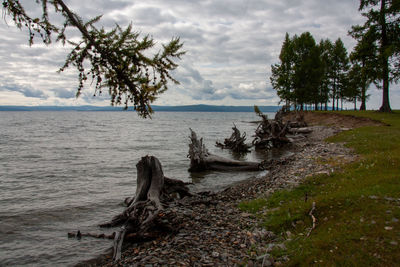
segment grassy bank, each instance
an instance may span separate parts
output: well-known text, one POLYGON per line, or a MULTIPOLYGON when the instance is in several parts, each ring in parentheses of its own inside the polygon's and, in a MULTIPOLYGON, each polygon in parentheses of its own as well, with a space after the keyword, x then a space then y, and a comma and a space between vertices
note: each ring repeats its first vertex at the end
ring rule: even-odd
MULTIPOLYGON (((307 266, 311 265, 330 266, 394 266, 400 264, 400 112, 389 114, 370 112, 340 112, 344 114, 367 117, 379 120, 391 126, 365 127, 343 132, 338 135, 327 140, 329 142, 344 142, 360 155, 360 160, 354 163, 343 165, 340 172, 315 176, 309 178, 300 186, 290 191, 279 191, 269 197, 241 203, 240 208, 257 215, 266 229, 281 233, 286 239, 286 250, 275 250, 271 253, 276 257, 287 255, 290 259, 288 266, 295 265, 307 266), (312 223, 310 212, 314 201, 316 209, 311 213, 317 220, 316 226, 307 237, 312 223)), ((320 163, 343 164, 339 159, 331 158, 316 158, 320 163)))

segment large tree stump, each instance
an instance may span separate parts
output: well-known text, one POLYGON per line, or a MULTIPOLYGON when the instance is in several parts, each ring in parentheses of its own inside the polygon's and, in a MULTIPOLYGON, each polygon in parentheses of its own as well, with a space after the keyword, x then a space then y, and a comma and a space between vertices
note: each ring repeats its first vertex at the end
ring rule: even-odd
POLYGON ((67 236, 80 238, 83 236, 88 236, 102 238, 114 238, 114 243, 113 258, 115 262, 121 258, 121 250, 124 239, 139 241, 143 241, 158 237, 161 234, 169 233, 174 230, 175 225, 170 225, 164 210, 177 194, 181 198, 188 196, 192 196, 188 189, 187 184, 181 181, 165 177, 163 173, 161 164, 157 158, 152 156, 145 156, 136 164, 137 172, 137 185, 135 197, 126 199, 125 202, 128 207, 120 214, 116 216, 109 222, 101 224, 100 227, 109 227, 122 226, 119 230, 111 235, 97 234, 83 234, 78 231, 76 234, 70 232, 67 236))
POLYGON ((229 138, 225 138, 224 143, 216 142, 216 146, 225 149, 229 149, 236 153, 246 153, 250 152, 250 147, 252 146, 245 143, 246 137, 246 133, 244 132, 242 136, 240 132, 234 123, 234 127, 232 128, 233 132, 231 136, 229 138))
POLYGON ((259 124, 255 132, 255 137, 252 143, 258 149, 264 149, 279 148, 294 141, 298 139, 299 134, 309 134, 312 130, 308 128, 305 128, 307 125, 304 120, 304 115, 301 113, 297 113, 294 121, 287 120, 289 121, 284 122, 284 118, 287 112, 286 108, 283 108, 277 112, 273 120, 268 119, 266 115, 262 114, 257 108, 256 111, 257 115, 261 117, 262 120, 259 124))
POLYGON ((255 137, 252 143, 258 149, 263 149, 278 148, 290 142, 290 141, 286 136, 289 130, 289 123, 283 123, 280 116, 278 114, 277 119, 271 120, 261 116, 262 120, 257 128, 255 132, 255 137))
POLYGON ((188 156, 190 159, 190 165, 189 172, 197 172, 209 170, 228 171, 257 171, 262 169, 261 163, 255 162, 248 162, 232 160, 209 153, 204 144, 202 138, 198 139, 196 133, 190 128, 191 134, 190 138, 191 142, 189 145, 189 152, 188 156))

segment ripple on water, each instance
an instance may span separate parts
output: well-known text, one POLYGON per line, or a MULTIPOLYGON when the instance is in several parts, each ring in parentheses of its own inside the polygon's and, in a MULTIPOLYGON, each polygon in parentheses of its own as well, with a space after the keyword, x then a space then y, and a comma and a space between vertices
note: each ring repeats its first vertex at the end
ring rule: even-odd
MULTIPOLYGON (((67 238, 67 232, 79 230, 89 232, 104 232, 96 226, 123 210, 122 199, 135 193, 136 164, 144 155, 154 155, 160 159, 166 176, 195 183, 192 188, 206 190, 222 188, 231 183, 254 175, 254 173, 231 174, 217 173, 206 173, 195 176, 187 172, 189 161, 186 157, 188 148, 189 127, 197 131, 211 151, 229 157, 233 155, 214 147, 215 140, 230 136, 233 122, 250 136, 250 132, 254 131, 255 125, 242 122, 256 120, 256 115, 248 113, 157 113, 151 121, 139 119, 133 112, 80 112, 78 117, 76 112, 7 112, 0 115, 0 265, 63 266, 70 265, 92 258, 112 245, 108 240, 84 239, 79 241, 67 238)), ((266 156, 253 154, 246 159, 260 159, 266 156)))

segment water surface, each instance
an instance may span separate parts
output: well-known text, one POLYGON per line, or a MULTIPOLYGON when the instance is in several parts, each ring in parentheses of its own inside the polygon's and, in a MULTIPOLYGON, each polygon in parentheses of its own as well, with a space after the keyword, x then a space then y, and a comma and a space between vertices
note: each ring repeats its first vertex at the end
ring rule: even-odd
POLYGON ((136 177, 136 164, 142 156, 151 155, 156 156, 162 164, 165 176, 194 183, 192 190, 219 190, 234 182, 245 179, 258 173, 224 173, 212 172, 193 175, 187 172, 189 161, 187 157, 189 138, 189 127, 196 131, 199 137, 203 137, 207 148, 213 153, 235 159, 258 161, 265 159, 268 155, 254 152, 243 157, 238 157, 214 146, 216 140, 222 141, 231 135, 233 123, 242 131, 246 131, 249 143, 256 126, 247 122, 258 120, 254 113, 186 113, 160 112, 155 114, 152 120, 141 120, 134 112, 0 112, 0 265, 62 266, 71 265, 94 257, 112 245, 112 241, 86 238, 79 241, 67 238, 67 232, 79 229, 84 232, 104 232, 96 226, 123 210, 122 199, 135 193, 136 177))

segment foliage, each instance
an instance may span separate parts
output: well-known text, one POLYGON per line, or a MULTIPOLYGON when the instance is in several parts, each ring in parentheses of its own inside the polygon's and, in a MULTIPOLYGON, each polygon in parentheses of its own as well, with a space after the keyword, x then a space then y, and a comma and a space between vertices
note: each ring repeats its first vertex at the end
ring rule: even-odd
POLYGON ((321 80, 322 72, 322 63, 320 57, 320 51, 316 44, 315 40, 309 32, 305 32, 299 36, 294 36, 293 41, 294 55, 294 64, 293 69, 294 73, 293 78, 293 82, 295 90, 295 96, 296 102, 300 103, 302 109, 303 104, 308 103, 319 103, 319 95, 318 91, 321 80))
POLYGON ((331 81, 331 85, 332 89, 331 91, 332 101, 332 109, 335 110, 335 98, 336 100, 336 110, 338 110, 339 102, 338 100, 344 98, 344 92, 346 88, 347 84, 347 72, 349 68, 349 61, 346 49, 343 43, 340 38, 335 41, 333 47, 331 57, 331 66, 330 71, 328 75, 331 81))
MULTIPOLYGON (((366 34, 358 37, 358 42, 354 48, 350 55, 350 59, 354 67, 356 68, 360 67, 358 71, 358 79, 360 83, 361 97, 361 102, 360 110, 366 110, 366 106, 367 92, 369 86, 374 80, 376 76, 376 69, 375 67, 377 63, 377 46, 374 42, 373 32, 367 32, 366 34)), ((356 78, 354 75, 352 78, 356 78)), ((355 72, 352 74, 356 74, 355 72)))
POLYGON ((325 103, 325 110, 327 107, 327 102, 331 96, 334 104, 335 99, 344 99, 347 85, 347 72, 349 68, 347 52, 340 38, 333 44, 329 39, 325 40, 321 40, 319 44, 316 43, 313 37, 308 31, 298 36, 296 35, 291 38, 286 34, 279 57, 280 63, 271 66, 271 70, 272 74, 270 78, 271 83, 281 100, 286 102, 286 105, 292 105, 296 108, 303 109, 306 104, 313 104, 316 110, 320 104, 325 103))
POLYGON ((40 37, 45 44, 50 44, 52 40, 52 35, 56 35, 56 40, 73 47, 60 71, 64 71, 68 67, 73 66, 77 69, 79 82, 77 92, 78 97, 87 80, 91 80, 95 87, 95 95, 101 95, 103 88, 108 88, 112 105, 124 104, 126 109, 131 102, 138 114, 144 117, 148 116, 152 113, 151 104, 159 95, 168 89, 167 82, 179 83, 169 74, 178 66, 174 60, 180 59, 184 52, 179 38, 174 38, 167 44, 162 46, 162 50, 151 57, 144 55, 147 51, 155 46, 154 40, 148 35, 141 38, 139 33, 132 31, 132 24, 123 30, 119 25, 108 31, 103 28, 97 28, 94 24, 100 20, 101 15, 85 23, 80 17, 69 10, 62 0, 36 0, 36 4, 41 5, 42 9, 42 18, 34 18, 28 15, 23 6, 18 0, 3 0, 3 10, 5 15, 11 17, 18 28, 27 28, 29 35, 29 44, 32 45, 36 36, 40 37), (74 42, 68 39, 65 31, 70 27, 78 28, 83 38, 78 42, 74 42), (54 13, 63 15, 64 21, 61 25, 55 25, 50 21, 49 10, 51 6, 54 13))
POLYGON ((389 99, 389 85, 391 81, 399 81, 400 77, 400 53, 400 1, 396 0, 360 0, 359 10, 364 12, 362 14, 366 19, 365 25, 357 25, 353 26, 349 34, 359 42, 355 51, 357 52, 358 58, 362 58, 366 55, 372 60, 372 64, 365 64, 365 72, 377 85, 381 80, 382 84, 383 94, 381 110, 387 112, 391 111, 389 99))
MULTIPOLYGON (((362 93, 365 88, 364 85, 363 87, 364 82, 362 79, 363 76, 359 74, 362 73, 362 68, 360 64, 358 63, 354 63, 348 73, 348 78, 347 82, 348 82, 343 93, 346 98, 346 100, 355 102, 354 103, 354 107, 355 111, 357 109, 356 104, 358 99, 359 100, 364 101, 363 104, 365 108, 365 102, 366 98, 365 93, 366 92, 362 93)), ((361 107, 360 110, 362 110, 361 107)))
POLYGON ((319 44, 320 54, 322 66, 322 74, 319 92, 320 96, 321 103, 325 103, 325 110, 327 110, 327 106, 329 99, 331 86, 331 82, 329 74, 331 71, 332 67, 332 63, 331 56, 332 58, 333 45, 331 41, 332 40, 326 39, 325 40, 321 40, 319 44))
POLYGON ((290 261, 285 265, 290 266, 307 266, 312 265, 335 266, 396 266, 400 260, 398 245, 400 241, 400 208, 398 204, 400 197, 400 184, 398 168, 400 161, 400 112, 391 113, 361 112, 340 112, 344 114, 366 117, 382 121, 391 126, 365 127, 343 132, 336 136, 328 139, 329 142, 345 142, 361 156, 359 161, 346 165, 338 158, 324 159, 317 159, 320 164, 341 166, 342 171, 333 173, 329 175, 319 175, 308 178, 304 183, 292 190, 278 191, 267 198, 257 199, 254 206, 251 201, 247 201, 245 205, 241 205, 241 209, 259 214, 265 228, 285 233, 289 231, 293 234, 286 242, 287 251, 279 253, 289 256, 290 261), (306 237, 312 223, 309 214, 313 202, 317 203, 314 215, 317 219, 317 224, 310 236, 306 237), (265 202, 264 208, 260 205, 265 202))
POLYGON ((270 80, 273 87, 277 92, 278 95, 281 99, 286 101, 286 105, 288 106, 290 102, 294 101, 293 80, 293 72, 294 58, 293 43, 290 38, 288 33, 286 33, 284 42, 283 43, 279 57, 281 63, 272 65, 271 68, 272 76, 271 74, 270 80))

